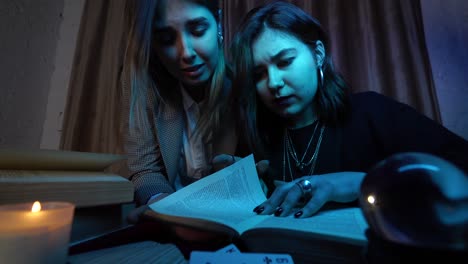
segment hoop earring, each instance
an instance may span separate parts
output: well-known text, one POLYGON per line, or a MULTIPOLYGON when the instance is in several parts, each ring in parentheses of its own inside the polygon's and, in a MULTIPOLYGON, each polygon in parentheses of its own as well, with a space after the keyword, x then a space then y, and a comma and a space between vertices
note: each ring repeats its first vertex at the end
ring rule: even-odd
POLYGON ((223 33, 222 20, 223 22, 222 14, 222 10, 220 9, 218 9, 218 25, 217 23, 218 31, 218 39, 220 43, 222 43, 224 38, 223 37, 223 33))
POLYGON ((322 88, 324 84, 324 74, 322 68, 323 67, 319 67, 319 68, 320 84, 322 88))

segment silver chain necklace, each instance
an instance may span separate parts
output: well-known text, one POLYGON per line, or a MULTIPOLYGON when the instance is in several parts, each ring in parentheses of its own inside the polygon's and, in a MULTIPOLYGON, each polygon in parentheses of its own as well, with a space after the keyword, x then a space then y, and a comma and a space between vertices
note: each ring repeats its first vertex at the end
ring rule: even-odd
POLYGON ((312 161, 312 156, 311 158, 308 162, 304 162, 304 160, 306 156, 309 151, 309 149, 315 135, 319 123, 317 120, 317 124, 315 126, 314 130, 306 148, 302 156, 301 160, 298 159, 295 148, 288 130, 286 130, 286 134, 287 146, 288 151, 291 156, 296 163, 296 168, 300 170, 301 171, 306 167, 310 165, 312 161))
POLYGON ((291 164, 290 155, 296 163, 296 169, 303 170, 307 166, 311 165, 308 175, 312 175, 314 171, 319 151, 323 136, 323 133, 325 129, 325 125, 322 125, 321 128, 319 138, 313 154, 308 162, 304 163, 303 161, 308 151, 313 138, 314 138, 315 132, 318 126, 319 122, 318 121, 310 140, 302 158, 300 162, 297 158, 297 154, 296 153, 289 134, 286 129, 284 136, 283 157, 283 181, 286 181, 286 161, 288 168, 291 181, 295 180, 294 179, 294 175, 291 168, 291 164))

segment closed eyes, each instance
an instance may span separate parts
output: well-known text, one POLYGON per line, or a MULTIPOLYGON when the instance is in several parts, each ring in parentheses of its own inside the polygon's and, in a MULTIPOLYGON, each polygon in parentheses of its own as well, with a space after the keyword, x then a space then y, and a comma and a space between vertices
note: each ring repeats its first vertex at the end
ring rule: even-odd
POLYGON ((190 25, 189 26, 189 32, 193 35, 197 37, 200 37, 204 35, 208 29, 209 27, 209 25, 205 23, 200 23, 202 24, 190 25))
MULTIPOLYGON (((174 45, 177 39, 178 31, 171 27, 161 27, 163 28, 158 28, 154 31, 154 35, 153 39, 160 45, 167 46, 174 45)), ((196 37, 200 37, 204 36, 207 31, 211 26, 209 22, 206 18, 200 17, 202 18, 197 18, 187 21, 186 25, 186 29, 190 35, 196 37)))
MULTIPOLYGON (((283 69, 287 69, 294 61, 296 57, 294 56, 289 56, 291 57, 281 58, 275 58, 275 63, 277 68, 281 70, 283 69)), ((262 66, 255 66, 253 73, 254 71, 253 78, 255 83, 256 83, 265 78, 268 74, 266 69, 262 66)))
POLYGON ((291 57, 287 58, 278 60, 277 65, 279 68, 283 68, 288 66, 291 65, 295 58, 296 57, 291 57))
POLYGON ((210 26, 210 24, 207 18, 203 17, 199 17, 188 21, 187 23, 187 27, 190 33, 195 36, 199 37, 203 36, 210 26))

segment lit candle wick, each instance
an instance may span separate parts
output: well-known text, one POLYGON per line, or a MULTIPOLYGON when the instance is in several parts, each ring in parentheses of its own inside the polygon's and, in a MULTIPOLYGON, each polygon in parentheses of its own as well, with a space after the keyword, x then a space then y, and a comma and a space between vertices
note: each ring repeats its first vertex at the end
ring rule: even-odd
POLYGON ((32 207, 31 212, 33 212, 33 213, 41 211, 41 205, 39 201, 35 201, 32 207))

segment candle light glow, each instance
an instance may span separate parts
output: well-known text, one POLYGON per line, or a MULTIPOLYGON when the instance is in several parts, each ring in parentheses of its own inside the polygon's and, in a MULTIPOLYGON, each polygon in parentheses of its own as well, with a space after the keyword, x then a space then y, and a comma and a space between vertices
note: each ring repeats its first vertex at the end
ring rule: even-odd
POLYGON ((65 264, 68 253, 68 246, 74 210, 74 205, 66 202, 42 202, 37 201, 33 203, 2 205, 0 207, 0 263, 36 263, 43 264, 54 263, 65 264))
POLYGON ((32 207, 31 212, 35 213, 41 211, 41 205, 39 201, 35 201, 32 207))

